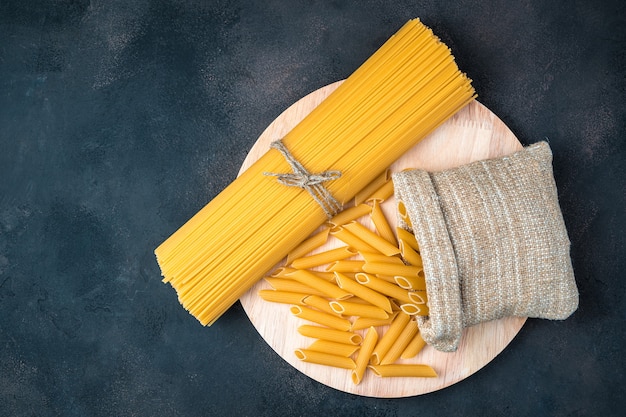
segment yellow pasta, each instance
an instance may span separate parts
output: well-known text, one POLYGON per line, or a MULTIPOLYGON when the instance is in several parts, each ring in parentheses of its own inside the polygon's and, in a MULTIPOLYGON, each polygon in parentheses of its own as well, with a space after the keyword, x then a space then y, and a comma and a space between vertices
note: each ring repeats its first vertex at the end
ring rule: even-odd
POLYGON ((409 264, 413 266, 423 267, 422 259, 420 254, 412 248, 409 244, 402 240, 401 239, 399 243, 399 247, 401 254, 402 258, 409 264))
POLYGON ((357 352, 360 348, 360 346, 352 344, 347 344, 334 342, 326 340, 317 340, 307 347, 307 350, 321 352, 335 355, 340 356, 348 357, 352 355, 357 352))
POLYGON ((326 243, 330 229, 326 226, 322 231, 315 234, 302 242, 295 248, 287 254, 286 264, 289 265, 293 260, 301 257, 326 243))
POLYGON ((365 187, 361 190, 355 195, 354 202, 355 206, 363 203, 369 200, 368 196, 369 197, 376 192, 382 187, 386 184, 390 183, 391 177, 391 171, 388 169, 378 176, 371 182, 365 187))
POLYGON ((395 284, 386 281, 380 278, 364 273, 357 273, 356 278, 357 282, 373 290, 398 300, 405 303, 412 303, 411 299, 409 298, 408 291, 401 288, 395 284))
POLYGON ((308 269, 351 257, 356 255, 358 252, 347 246, 343 246, 341 247, 322 252, 312 255, 295 259, 292 261, 291 266, 298 269, 308 269))
POLYGON ((259 296, 266 301, 271 302, 289 304, 297 304, 301 305, 304 304, 304 300, 308 297, 306 294, 291 292, 272 290, 261 290, 257 292, 259 296))
POLYGON ((391 243, 364 226, 360 223, 354 221, 342 226, 347 230, 372 247, 377 251, 387 256, 392 256, 400 253, 400 249, 391 243))
POLYGON ((355 369, 352 371, 351 378, 354 384, 359 384, 362 380, 371 356, 378 340, 378 333, 374 327, 369 327, 361 346, 360 350, 355 361, 355 369))
POLYGON ((358 345, 362 342, 362 338, 359 334, 355 333, 317 326, 309 325, 302 325, 298 327, 298 331, 302 336, 318 339, 331 341, 339 343, 358 345))
POLYGON ((339 213, 327 222, 333 227, 340 226, 362 217, 370 213, 372 209, 369 205, 365 204, 359 204, 345 210, 339 213))
POLYGON ((392 364, 390 365, 369 365, 368 368, 373 371, 374 374, 379 377, 437 377, 436 371, 431 367, 427 365, 415 364, 392 364))
POLYGON ((337 315, 337 313, 330 307, 329 300, 319 296, 315 295, 306 296, 303 300, 304 304, 329 314, 337 315))
POLYGON ((325 296, 326 294, 311 287, 307 285, 291 279, 283 278, 265 277, 265 281, 269 283, 269 284, 274 290, 279 291, 297 293, 304 295, 314 295, 325 296))
POLYGON ((301 306, 293 306, 289 309, 293 315, 302 319, 335 329, 345 331, 349 331, 351 328, 351 324, 349 320, 345 319, 326 313, 305 307, 301 306))
POLYGON ((350 316, 366 317, 380 319, 385 319, 389 317, 389 313, 377 306, 345 301, 332 301, 329 303, 334 312, 340 314, 350 316))
POLYGON ((394 245, 398 245, 398 243, 395 235, 385 216, 378 200, 374 200, 372 204, 372 209, 370 214, 370 218, 375 227, 378 234, 384 239, 394 245))
POLYGON ((420 267, 409 265, 402 265, 394 263, 383 263, 375 262, 373 263, 366 263, 363 268, 364 271, 371 274, 377 274, 391 276, 418 276, 419 272, 423 269, 420 267))
POLYGON ((387 353, 393 344, 404 329, 410 320, 410 316, 400 312, 396 317, 391 324, 388 330, 378 342, 373 351, 370 361, 369 362, 377 366, 387 353))
POLYGON ((376 327, 385 326, 391 324, 391 323, 395 317, 396 313, 394 312, 386 319, 375 319, 363 317, 359 317, 355 319, 353 323, 350 331, 355 331, 369 328, 370 327, 376 327))
POLYGON ((412 229, 412 225, 411 220, 408 215, 406 208, 403 202, 402 201, 398 201, 397 203, 397 207, 398 215, 400 219, 408 228, 412 229))
POLYGON ((364 261, 354 260, 355 261, 347 260, 341 260, 330 263, 326 269, 328 271, 334 272, 353 273, 357 273, 362 271, 365 263, 364 261))
POLYGON ((341 289, 335 284, 325 280, 306 270, 296 270, 288 274, 289 277, 301 283, 309 286, 323 293, 329 297, 340 300, 352 297, 352 295, 341 289))
POLYGON ((416 305, 412 303, 405 303, 400 305, 400 309, 405 313, 412 316, 417 315, 421 316, 425 316, 429 315, 429 309, 427 305, 416 305))
POLYGON ((388 297, 371 289, 340 273, 335 273, 338 286, 348 292, 362 299, 375 306, 377 306, 388 313, 392 313, 392 308, 388 297))
POLYGON ((317 364, 346 369, 354 369, 356 366, 355 362, 350 358, 331 354, 304 349, 297 349, 295 352, 296 357, 302 361, 317 364))
POLYGON ((387 365, 396 362, 409 344, 413 340, 415 336, 418 332, 418 328, 417 324, 414 320, 410 320, 394 342, 389 349, 380 362, 381 365, 387 365))
POLYGON ((401 288, 411 290, 420 290, 422 291, 426 289, 425 285, 425 278, 422 271, 416 276, 407 275, 405 276, 395 275, 394 280, 401 288))
POLYGON ((365 200, 369 203, 374 202, 382 202, 393 196, 394 190, 393 183, 390 181, 383 185, 365 200))
POLYGON ((407 245, 419 253, 419 245, 414 235, 410 232, 400 227, 396 227, 396 233, 399 241, 403 241, 405 245, 407 245))
POLYGON ((359 254, 364 259, 366 263, 394 263, 402 265, 403 264, 402 260, 398 257, 394 256, 386 256, 382 254, 374 252, 364 252, 360 251, 359 254))
POLYGON ((401 359, 409 359, 413 358, 425 347, 426 343, 423 339, 420 332, 418 332, 413 339, 407 346, 401 355, 401 359))
POLYGON ((355 235, 349 231, 343 226, 337 226, 330 229, 330 234, 360 252, 378 252, 375 248, 355 235))

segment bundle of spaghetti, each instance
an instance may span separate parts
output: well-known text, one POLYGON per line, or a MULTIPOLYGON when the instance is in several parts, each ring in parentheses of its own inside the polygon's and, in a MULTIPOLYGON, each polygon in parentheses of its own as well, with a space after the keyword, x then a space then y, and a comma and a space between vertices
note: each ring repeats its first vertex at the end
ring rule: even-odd
MULTIPOLYGON (((473 99, 475 94, 470 81, 458 68, 448 48, 418 18, 408 22, 317 107, 280 140, 290 154, 310 172, 341 171, 341 177, 323 184, 338 203, 345 204, 405 152, 473 99)), ((155 250, 164 281, 169 283, 176 289, 180 303, 204 325, 210 325, 232 305, 246 291, 289 252, 327 220, 328 214, 308 193, 297 187, 288 187, 263 173, 290 173, 293 169, 282 153, 275 149, 271 149, 155 250)))

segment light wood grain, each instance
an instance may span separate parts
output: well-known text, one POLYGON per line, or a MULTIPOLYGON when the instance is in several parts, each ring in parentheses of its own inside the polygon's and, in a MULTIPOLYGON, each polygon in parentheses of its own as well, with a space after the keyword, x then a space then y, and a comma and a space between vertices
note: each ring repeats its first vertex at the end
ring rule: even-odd
MULTIPOLYGON (((312 340, 297 334, 297 327, 306 323, 290 314, 288 305, 271 303, 262 300, 257 294, 260 289, 271 288, 262 279, 240 299, 249 318, 264 340, 287 362, 306 375, 323 384, 345 392, 371 397, 392 398, 420 395, 447 387, 468 377, 486 365, 508 345, 524 324, 525 318, 508 318, 478 325, 465 330, 458 350, 453 353, 442 353, 428 346, 414 359, 399 361, 403 363, 421 363, 431 365, 438 373, 438 378, 379 378, 368 372, 359 386, 351 382, 350 371, 301 362, 294 355, 294 349, 309 346, 312 340)), ((393 164, 391 168, 394 172, 407 168, 417 168, 434 171, 450 168, 474 161, 506 155, 522 148, 521 144, 507 126, 488 109, 475 100, 419 143, 393 164)), ((287 133, 342 82, 338 82, 315 91, 293 104, 269 125, 251 149, 241 168, 241 173, 269 149, 269 144, 287 133)), ((395 224, 395 201, 387 201, 382 206, 387 218, 395 224)), ((320 250, 325 250, 337 244, 331 240, 329 244, 320 250)))

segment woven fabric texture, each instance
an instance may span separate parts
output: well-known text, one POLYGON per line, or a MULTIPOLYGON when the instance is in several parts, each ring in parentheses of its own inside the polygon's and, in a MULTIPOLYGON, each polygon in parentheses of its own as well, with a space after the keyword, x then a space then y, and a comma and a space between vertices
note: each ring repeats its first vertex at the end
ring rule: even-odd
POLYGON ((570 244, 560 208, 552 168, 552 153, 547 142, 539 142, 509 156, 476 162, 446 171, 431 173, 419 170, 404 171, 393 175, 396 199, 404 203, 412 226, 403 225, 414 233, 419 243, 424 266, 430 313, 428 317, 418 318, 420 330, 425 341, 440 351, 456 351, 464 328, 483 322, 510 316, 529 317, 559 320, 569 317, 578 307, 578 293, 570 257, 570 244))

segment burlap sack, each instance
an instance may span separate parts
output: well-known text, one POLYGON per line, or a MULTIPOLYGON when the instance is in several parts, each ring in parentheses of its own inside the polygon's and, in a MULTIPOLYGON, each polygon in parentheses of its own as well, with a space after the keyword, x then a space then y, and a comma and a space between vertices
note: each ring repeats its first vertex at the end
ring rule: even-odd
POLYGON ((477 162, 446 171, 431 173, 419 170, 405 171, 393 175, 396 199, 404 203, 421 250, 427 287, 430 315, 418 319, 420 330, 425 341, 440 351, 453 351, 457 349, 463 328, 507 316, 531 317, 549 319, 565 319, 578 308, 578 295, 569 252, 570 244, 559 205, 552 169, 552 153, 547 143, 540 142, 510 156, 477 162))

